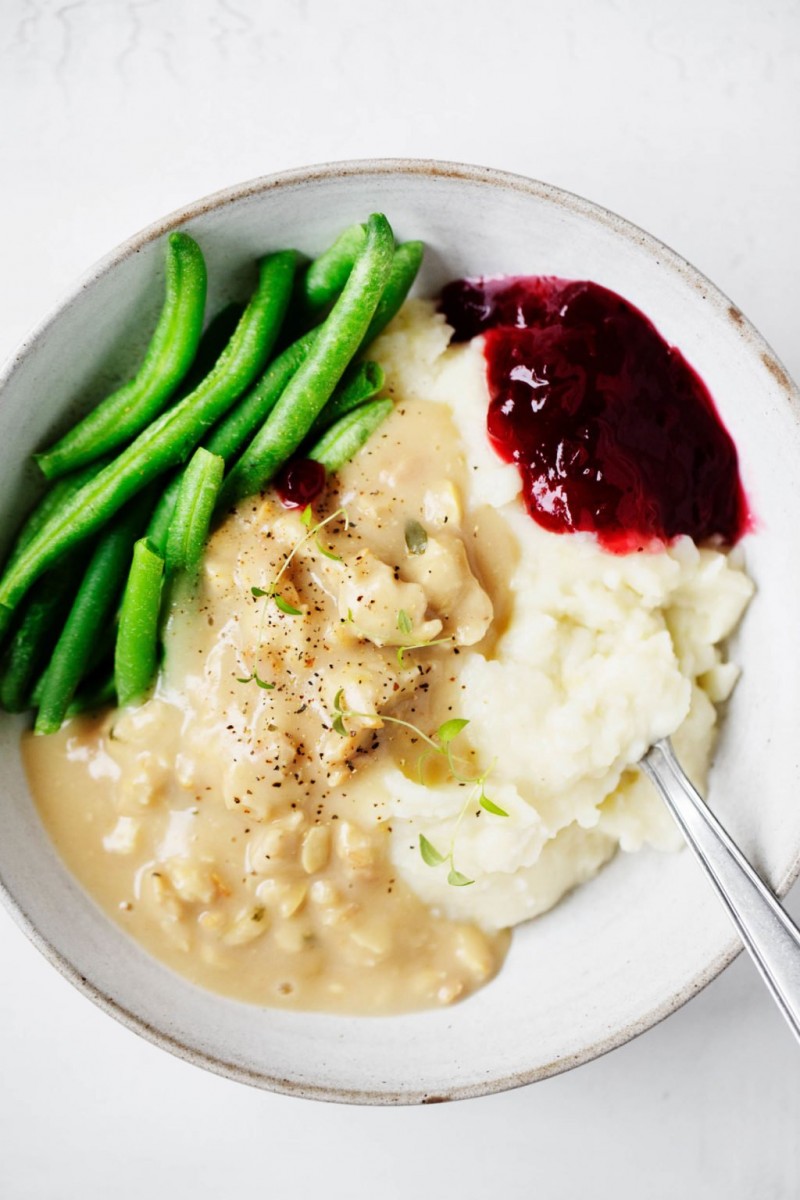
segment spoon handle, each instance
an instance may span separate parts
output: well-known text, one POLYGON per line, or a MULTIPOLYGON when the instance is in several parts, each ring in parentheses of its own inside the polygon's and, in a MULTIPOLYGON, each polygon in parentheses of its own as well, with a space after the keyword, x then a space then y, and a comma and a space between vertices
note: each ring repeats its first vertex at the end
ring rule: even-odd
POLYGON ((710 878, 775 1001, 796 1037, 800 1042, 800 932, 771 892, 762 882, 735 844, 710 811, 681 768, 668 739, 664 739, 653 746, 640 764, 663 798, 693 851, 710 878))

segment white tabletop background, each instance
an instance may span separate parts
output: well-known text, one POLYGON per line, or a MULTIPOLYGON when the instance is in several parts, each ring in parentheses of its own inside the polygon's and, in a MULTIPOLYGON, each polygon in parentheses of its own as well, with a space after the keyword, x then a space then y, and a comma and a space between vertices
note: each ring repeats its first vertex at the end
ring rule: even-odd
MULTIPOLYGON (((373 156, 437 157, 505 168, 562 186, 617 211, 670 244, 712 278, 752 319, 796 378, 800 375, 800 209, 800 6, 791 0, 442 0, 2 0, 0 7, 0 355, 4 356, 85 268, 126 236, 182 203, 241 180, 306 163, 373 156)), ((748 963, 740 959, 689 1006, 632 1044, 570 1074, 506 1095, 423 1109, 356 1109, 273 1096, 218 1078, 168 1056, 104 1016, 47 965, 3 911, 0 915, 0 1193, 2 1200, 160 1196, 206 1200, 244 1195, 347 1198, 536 1198, 770 1200, 800 1196, 800 1055, 748 963)), ((800 916, 797 890, 789 908, 800 916)))

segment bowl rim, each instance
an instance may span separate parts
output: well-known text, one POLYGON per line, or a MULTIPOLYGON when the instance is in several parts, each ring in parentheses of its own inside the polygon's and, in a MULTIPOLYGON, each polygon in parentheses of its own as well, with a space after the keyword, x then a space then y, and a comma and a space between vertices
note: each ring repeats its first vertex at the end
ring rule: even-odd
MULTIPOLYGON (((0 369, 0 392, 51 327, 80 294, 148 244, 204 214, 270 191, 339 178, 381 176, 451 179, 492 189, 519 191, 607 227, 655 257, 710 302, 750 345, 785 393, 784 398, 800 418, 800 391, 768 343, 727 295, 681 255, 634 223, 579 195, 544 182, 502 170, 436 159, 371 158, 328 162, 272 173, 221 189, 170 212, 129 237, 89 267, 21 341, 0 369)), ((286 1095, 352 1104, 399 1105, 469 1099, 513 1089, 565 1072, 603 1055, 642 1034, 682 1007, 718 976, 744 949, 734 933, 716 958, 672 996, 617 1031, 570 1056, 534 1068, 451 1089, 446 1095, 352 1089, 294 1082, 215 1057, 155 1027, 90 982, 38 929, 0 876, 0 898, 13 919, 49 963, 102 1010, 139 1035, 177 1057, 226 1078, 286 1095)), ((784 897, 800 874, 800 846, 774 891, 779 898, 784 897)))

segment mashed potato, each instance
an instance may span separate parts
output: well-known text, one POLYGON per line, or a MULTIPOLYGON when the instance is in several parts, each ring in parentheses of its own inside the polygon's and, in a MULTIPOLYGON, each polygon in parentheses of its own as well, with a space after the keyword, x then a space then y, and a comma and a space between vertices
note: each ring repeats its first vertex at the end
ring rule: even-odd
POLYGON ((479 808, 477 794, 464 812, 464 789, 454 781, 427 787, 395 770, 387 781, 397 814, 393 824, 393 858, 419 896, 454 916, 470 917, 489 929, 513 925, 548 909, 568 890, 594 873, 618 848, 634 851, 645 843, 669 850, 680 843, 670 818, 635 765, 654 740, 672 735, 677 753, 697 785, 703 788, 713 743, 717 704, 727 698, 736 679, 737 669, 724 661, 720 645, 738 623, 753 590, 737 555, 697 547, 686 537, 659 552, 611 555, 589 534, 556 535, 545 531, 526 514, 519 497, 521 479, 515 466, 499 462, 486 437, 487 386, 480 339, 448 349, 449 329, 428 302, 412 302, 375 349, 396 397, 433 399, 448 406, 461 436, 468 463, 467 506, 489 505, 498 511, 516 542, 516 565, 508 581, 511 599, 508 623, 488 656, 477 649, 460 652, 451 704, 471 724, 465 731, 480 764, 493 764, 485 791, 509 816, 499 817, 479 808), (455 865, 474 884, 455 888, 447 883, 447 870, 427 866, 418 850, 419 833, 443 854, 452 846, 455 865))

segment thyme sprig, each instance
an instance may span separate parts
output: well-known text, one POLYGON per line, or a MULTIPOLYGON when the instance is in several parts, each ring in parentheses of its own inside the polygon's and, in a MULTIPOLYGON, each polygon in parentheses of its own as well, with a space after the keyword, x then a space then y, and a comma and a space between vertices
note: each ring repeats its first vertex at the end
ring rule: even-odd
MULTIPOLYGON (((416 650, 449 643, 453 639, 449 636, 438 639, 426 640, 399 645, 396 650, 397 663, 401 668, 405 666, 404 655, 409 652, 416 650)), ((397 616, 397 627, 399 632, 407 636, 412 634, 413 628, 413 622, 406 610, 400 609, 397 616)))
POLYGON ((259 688, 266 690, 272 690, 276 687, 275 683, 270 682, 263 680, 255 670, 251 675, 243 677, 236 677, 237 682, 245 684, 252 682, 255 682, 259 688))
POLYGON ((333 710, 336 715, 332 722, 332 729, 343 737, 355 736, 344 725, 345 720, 354 718, 372 721, 376 720, 399 726, 407 729, 423 740, 434 751, 439 752, 441 748, 435 739, 436 735, 432 738, 427 735, 418 727, 407 721, 384 714, 359 712, 342 707, 342 699, 344 692, 344 688, 340 688, 334 697, 333 710))
POLYGON ((313 517, 313 511, 310 504, 304 507, 300 520, 309 532, 307 537, 315 536, 315 543, 320 553, 327 558, 339 562, 343 561, 342 557, 324 546, 318 536, 319 530, 336 516, 344 514, 346 531, 349 526, 348 517, 343 507, 329 517, 312 527, 313 517))
POLYGON ((313 523, 313 512, 309 504, 303 511, 300 519, 306 530, 305 534, 297 541, 285 559, 277 575, 266 589, 252 588, 252 594, 257 597, 266 597, 268 601, 273 600, 280 611, 287 615, 302 616, 302 611, 289 603, 278 591, 280 582, 298 551, 311 539, 316 539, 317 548, 327 557, 341 562, 340 557, 322 545, 319 539, 320 531, 339 517, 343 517, 345 532, 349 527, 349 521, 345 508, 339 508, 321 521, 313 523))
MULTIPOLYGON (((290 603, 278 590, 280 582, 299 549, 314 537, 318 550, 327 557, 339 561, 340 557, 322 545, 319 539, 319 531, 339 517, 343 517, 345 530, 349 529, 349 518, 344 508, 339 508, 321 521, 314 523, 312 505, 308 505, 303 509, 300 519, 306 531, 289 552, 276 576, 265 589, 254 585, 250 590, 253 598, 265 600, 260 616, 257 639, 257 646, 259 651, 262 644, 267 607, 270 601, 274 602, 279 611, 289 616, 303 616, 302 610, 290 603)), ((276 685, 260 678, 256 669, 249 676, 237 677, 237 682, 244 683, 255 682, 261 689, 273 690, 276 685)))
POLYGON ((447 720, 430 736, 413 723, 385 714, 359 712, 342 707, 344 689, 340 688, 334 696, 332 729, 343 737, 353 736, 345 725, 345 721, 352 718, 387 722, 409 730, 429 747, 420 758, 418 766, 420 782, 424 784, 424 764, 433 755, 442 756, 446 761, 450 776, 463 786, 469 786, 470 790, 459 812, 446 854, 437 849, 424 834, 419 834, 419 850, 424 862, 432 867, 449 864, 447 882, 453 886, 467 886, 475 882, 458 870, 455 864, 455 849, 458 832, 465 815, 476 801, 487 812, 500 817, 509 817, 508 813, 487 796, 485 786, 495 762, 477 776, 468 776, 461 767, 469 764, 453 753, 452 742, 470 724, 467 719, 455 717, 447 720))
POLYGON ((401 645, 397 647, 396 654, 398 664, 401 668, 405 666, 404 658, 405 654, 420 649, 425 649, 440 645, 451 643, 452 638, 448 636, 442 638, 422 641, 405 645, 401 645))

